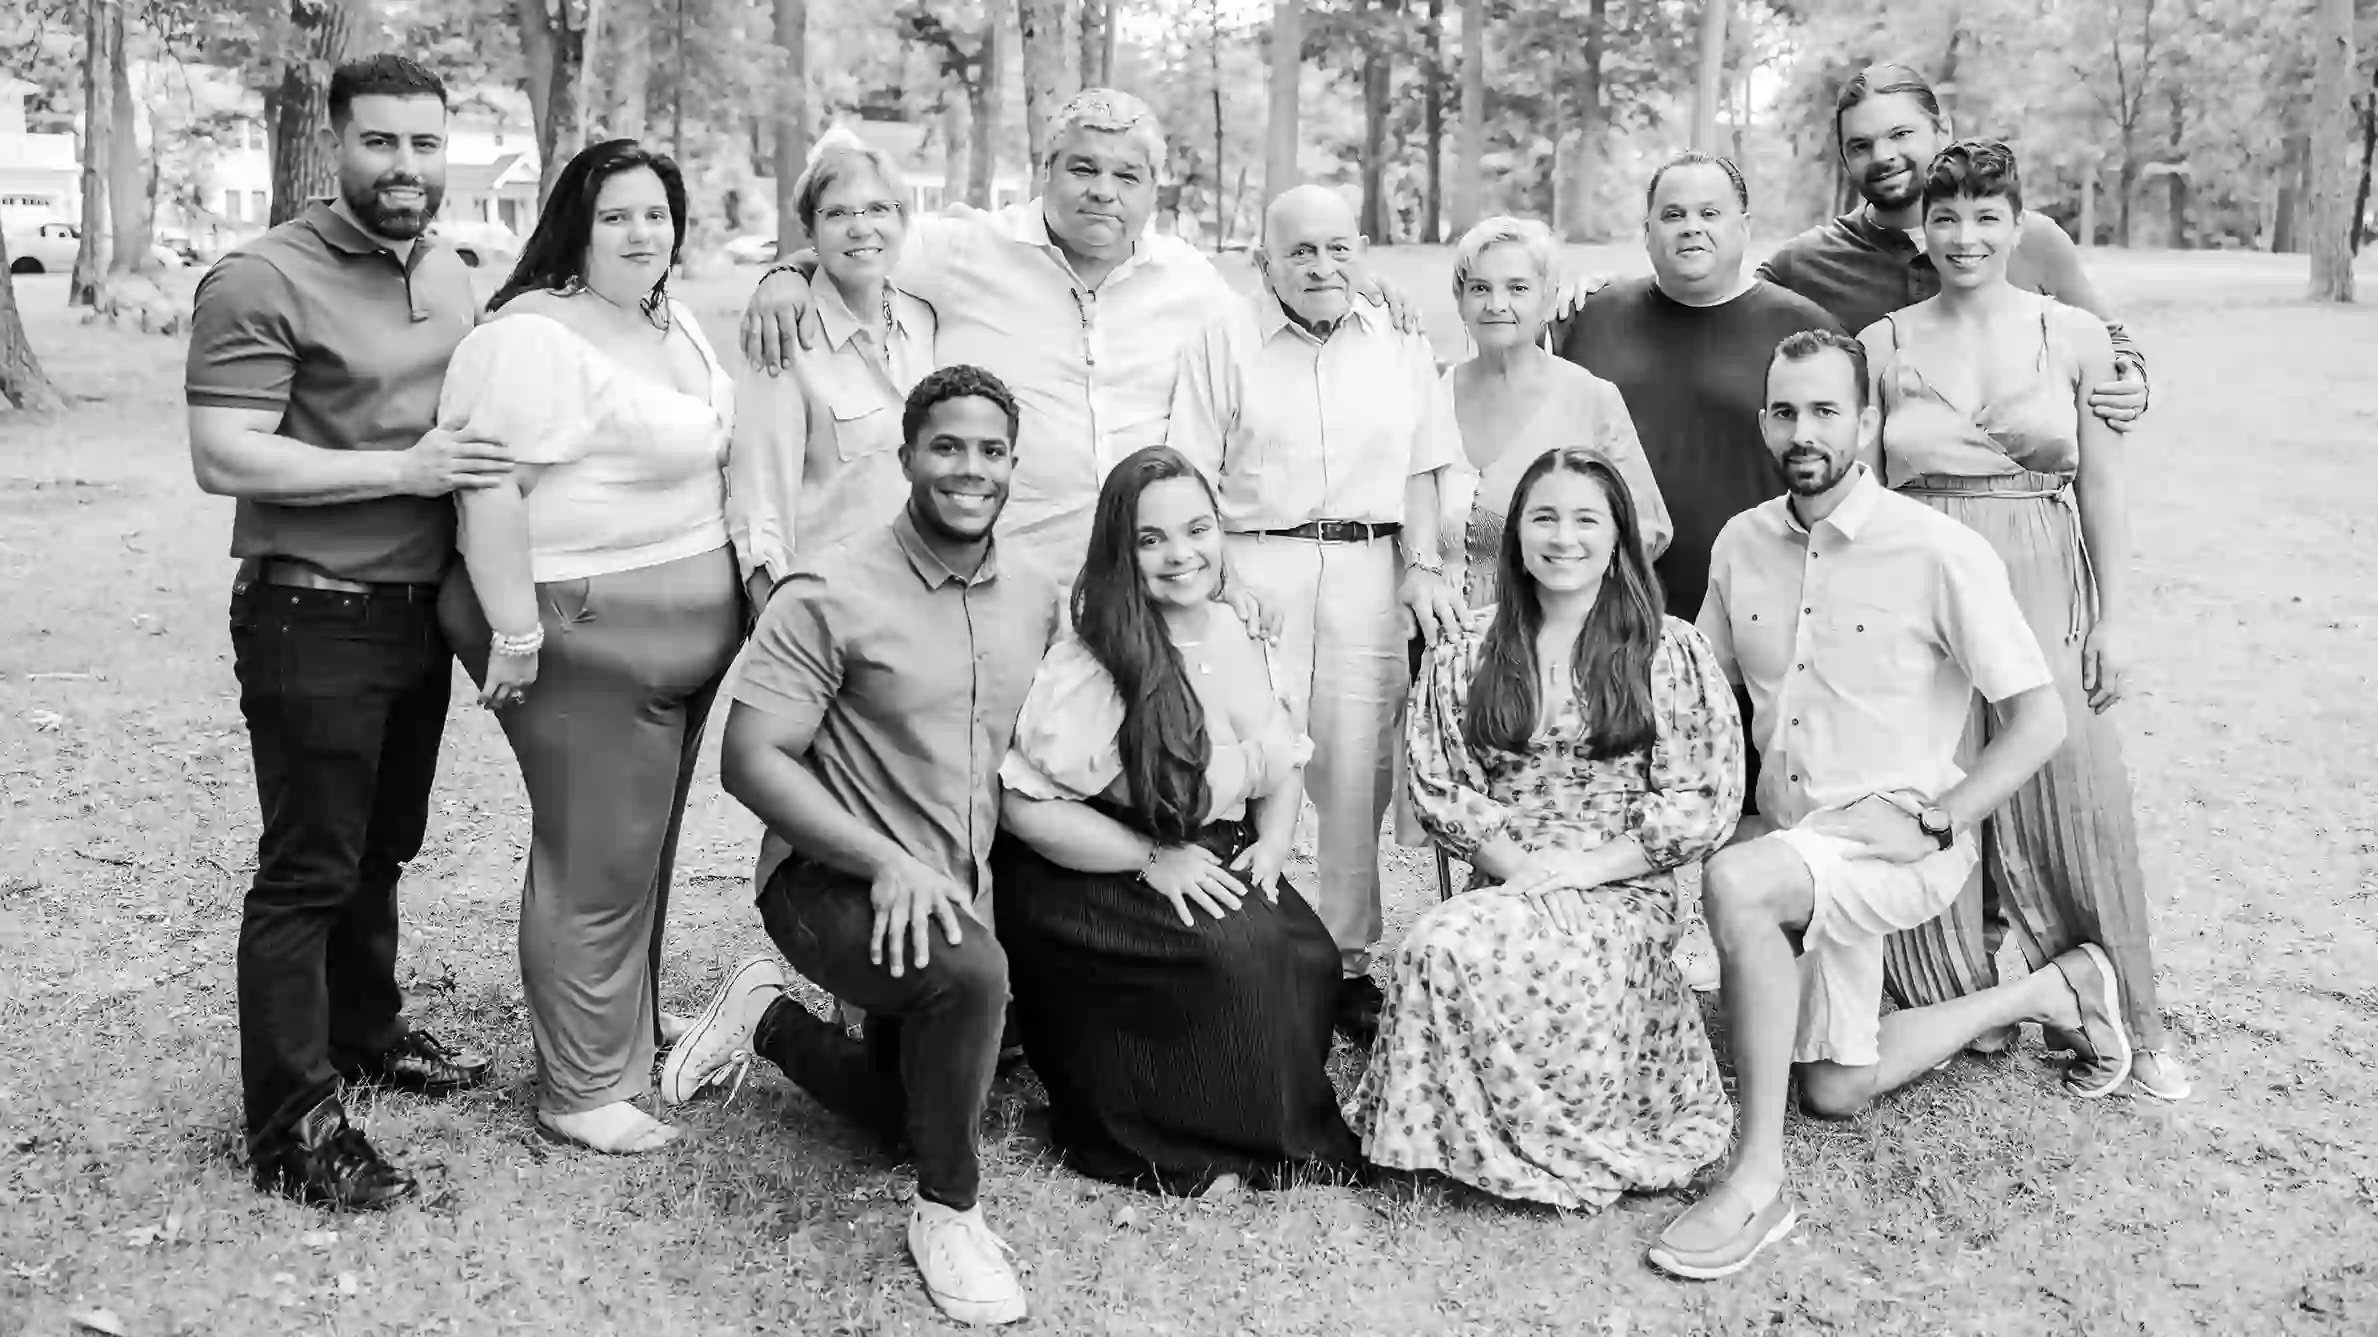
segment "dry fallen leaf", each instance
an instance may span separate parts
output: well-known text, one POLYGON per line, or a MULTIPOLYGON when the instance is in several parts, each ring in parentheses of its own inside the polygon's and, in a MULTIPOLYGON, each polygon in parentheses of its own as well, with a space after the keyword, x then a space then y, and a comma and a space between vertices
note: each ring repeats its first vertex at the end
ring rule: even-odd
POLYGON ((328 1249, 337 1243, 339 1237, 337 1231, 314 1231, 303 1234, 300 1241, 303 1246, 312 1249, 328 1249))
POLYGON ((87 1310, 73 1311, 68 1314, 69 1320, 83 1330, 107 1334, 111 1337, 127 1337, 127 1330, 118 1316, 109 1308, 99 1307, 87 1310))

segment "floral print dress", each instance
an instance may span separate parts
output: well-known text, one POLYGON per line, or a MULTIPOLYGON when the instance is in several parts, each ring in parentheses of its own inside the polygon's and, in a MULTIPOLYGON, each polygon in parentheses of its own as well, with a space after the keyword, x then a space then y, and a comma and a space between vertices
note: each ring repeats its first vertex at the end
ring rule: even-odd
POLYGON ((1627 1192, 1679 1187, 1726 1148, 1732 1118, 1699 1011, 1670 957, 1679 931, 1673 868, 1711 853, 1732 833, 1743 799, 1743 736, 1730 689, 1710 647, 1688 623, 1666 617, 1650 669, 1656 740, 1647 751, 1603 761, 1586 756, 1585 723, 1572 696, 1525 755, 1473 750, 1462 727, 1483 638, 1475 631, 1432 650, 1409 717, 1410 795, 1431 836, 1465 859, 1490 840, 1508 838, 1527 850, 1588 850, 1632 834, 1656 871, 1588 893, 1586 928, 1565 934, 1525 900, 1479 884, 1423 915, 1399 947, 1381 1029, 1348 1115, 1369 1159, 1386 1167, 1440 1172, 1498 1196, 1595 1211, 1627 1192))

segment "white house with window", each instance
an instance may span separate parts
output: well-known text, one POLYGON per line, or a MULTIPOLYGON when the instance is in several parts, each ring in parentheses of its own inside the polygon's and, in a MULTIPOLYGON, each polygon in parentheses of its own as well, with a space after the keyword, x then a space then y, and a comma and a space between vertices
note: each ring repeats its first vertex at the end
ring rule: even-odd
POLYGON ((28 131, 27 102, 39 92, 35 85, 0 77, 0 229, 11 236, 34 233, 44 223, 73 223, 80 212, 79 165, 75 136, 61 133, 36 134, 28 131))

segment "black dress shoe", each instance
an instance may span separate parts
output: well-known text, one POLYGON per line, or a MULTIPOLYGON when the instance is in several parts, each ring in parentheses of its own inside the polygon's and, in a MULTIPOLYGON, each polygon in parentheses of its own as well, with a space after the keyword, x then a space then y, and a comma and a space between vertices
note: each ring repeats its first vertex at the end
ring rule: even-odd
POLYGON ((303 1203, 339 1210, 378 1210, 418 1194, 418 1184, 413 1176, 383 1160, 361 1132, 348 1123, 337 1094, 326 1097, 277 1138, 254 1154, 253 1165, 256 1187, 303 1203))
POLYGON ((1334 1004, 1334 1028, 1357 1045, 1368 1046, 1375 1040, 1384 1006, 1383 991, 1368 974, 1345 978, 1339 985, 1334 1004))
POLYGON ((451 1049, 426 1030, 412 1029, 386 1051, 344 1075, 350 1080, 367 1081, 428 1095, 444 1094, 482 1084, 491 1073, 491 1060, 483 1055, 451 1049))

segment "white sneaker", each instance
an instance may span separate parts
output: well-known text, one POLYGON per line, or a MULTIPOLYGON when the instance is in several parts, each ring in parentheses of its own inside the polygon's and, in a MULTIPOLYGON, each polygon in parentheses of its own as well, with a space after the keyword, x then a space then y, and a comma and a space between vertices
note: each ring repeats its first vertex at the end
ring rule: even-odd
POLYGON ((1026 1317, 1026 1295, 1006 1257, 1013 1250, 987 1226, 979 1204, 964 1213, 919 1197, 915 1201, 908 1229, 908 1245, 931 1298, 947 1316, 961 1323, 991 1325, 1020 1321, 1026 1317))
POLYGON ((780 961, 771 956, 754 956, 734 968, 701 1014, 691 1022, 663 1062, 659 1083, 660 1099, 667 1105, 683 1104, 707 1086, 730 1080, 737 1088, 749 1067, 753 1032, 767 1006, 785 992, 789 980, 780 961))
POLYGON ((1715 991, 1720 985, 1720 968, 1709 931, 1704 921, 1695 918, 1689 921, 1673 955, 1673 960, 1689 989, 1697 994, 1715 991))

